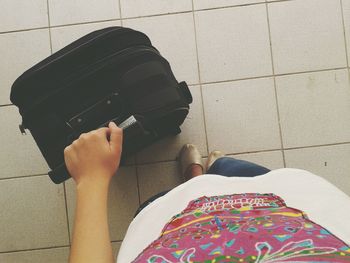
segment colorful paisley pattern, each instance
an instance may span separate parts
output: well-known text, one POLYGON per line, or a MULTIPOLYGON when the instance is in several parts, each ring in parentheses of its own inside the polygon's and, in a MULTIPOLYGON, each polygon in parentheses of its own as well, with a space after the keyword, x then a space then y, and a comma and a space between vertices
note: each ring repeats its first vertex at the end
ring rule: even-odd
POLYGON ((204 196, 190 202, 186 209, 171 219, 163 229, 160 237, 149 245, 133 262, 165 263, 180 262, 205 262, 209 263, 220 262, 235 262, 240 263, 247 262, 266 263, 289 262, 350 262, 350 247, 325 229, 311 221, 302 211, 288 207, 280 197, 272 194, 261 194, 250 193, 246 194, 239 194, 208 197, 204 196))

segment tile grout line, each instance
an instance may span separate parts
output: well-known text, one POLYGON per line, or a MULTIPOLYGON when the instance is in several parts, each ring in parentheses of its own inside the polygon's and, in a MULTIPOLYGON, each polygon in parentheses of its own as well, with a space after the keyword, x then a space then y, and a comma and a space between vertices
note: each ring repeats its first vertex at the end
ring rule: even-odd
POLYGON ((345 145, 350 144, 350 142, 341 142, 337 143, 334 143, 318 145, 301 146, 293 147, 288 147, 284 149, 286 150, 291 150, 306 149, 310 148, 327 147, 332 146, 345 145))
POLYGON ((8 177, 0 178, 0 181, 5 180, 20 179, 30 178, 33 177, 48 176, 47 173, 42 173, 44 174, 36 174, 28 175, 24 175, 13 177, 8 177))
POLYGON ((67 200, 66 187, 66 182, 63 182, 64 194, 65 205, 66 215, 66 221, 67 225, 68 237, 69 245, 71 245, 71 234, 70 236, 71 232, 69 223, 68 208, 67 200))
MULTIPOLYGON (((1 251, 0 254, 15 253, 28 252, 35 251, 46 250, 53 249, 66 248, 70 248, 70 245, 65 245, 61 246, 58 246, 44 247, 28 249, 13 250, 9 251, 1 251)), ((111 240, 111 243, 121 242, 124 240, 111 240)))
POLYGON ((285 76, 289 76, 305 74, 322 72, 338 70, 347 69, 349 68, 346 66, 344 67, 330 68, 313 70, 297 72, 283 73, 273 75, 266 75, 250 77, 236 79, 232 79, 215 81, 202 82, 200 85, 216 84, 223 83, 241 81, 248 80, 252 80, 264 78, 281 77, 285 76))
MULTIPOLYGON (((234 5, 222 6, 217 7, 205 8, 196 9, 195 11, 203 12, 204 11, 209 11, 213 10, 226 9, 240 7, 247 7, 251 6, 262 5, 270 2, 265 1, 263 2, 250 3, 234 5)), ((294 0, 280 0, 271 2, 269 3, 278 3, 283 2, 296 1, 294 0)))
MULTIPOLYGON (((300 146, 294 147, 287 147, 283 149, 286 150, 288 151, 291 150, 310 149, 313 148, 326 147, 344 145, 350 145, 350 142, 342 142, 340 143, 325 144, 319 145, 300 146)), ((224 154, 227 156, 230 155, 242 155, 249 154, 264 153, 268 152, 281 151, 281 149, 271 149, 267 150, 261 150, 245 152, 231 153, 224 154)))
POLYGON ((244 155, 255 154, 264 153, 268 153, 280 151, 282 152, 282 149, 279 148, 277 149, 261 150, 245 152, 231 153, 225 153, 225 156, 231 156, 244 155))
MULTIPOLYGON (((68 240, 70 246, 71 244, 70 229, 68 213, 68 208, 66 192, 66 185, 64 181, 63 183, 64 201, 65 205, 66 219, 67 228, 68 240)), ((50 11, 49 0, 47 0, 47 5, 48 19, 49 33, 50 49, 51 55, 53 52, 52 41, 51 26, 50 11)))
MULTIPOLYGON (((84 22, 76 23, 64 24, 54 25, 50 26, 51 30, 53 28, 62 28, 66 27, 84 25, 101 23, 118 21, 122 19, 105 19, 103 20, 99 20, 84 22)), ((24 29, 7 31, 0 32, 0 35, 5 34, 18 33, 32 31, 46 29, 50 28, 47 26, 43 26, 45 27, 36 27, 24 29)))
POLYGON ((340 0, 341 9, 342 21, 344 37, 345 45, 345 51, 347 64, 348 70, 348 77, 350 80, 350 68, 349 55, 350 55, 348 51, 348 45, 350 45, 350 43, 348 43, 347 38, 345 23, 345 19, 344 10, 343 0, 340 0))
POLYGON ((8 31, 4 31, 0 32, 0 35, 10 34, 15 33, 19 33, 31 31, 37 30, 48 29, 48 26, 44 26, 42 27, 36 27, 24 29, 12 30, 8 31))
MULTIPOLYGON (((109 19, 97 20, 85 22, 76 23, 62 24, 51 26, 49 27, 53 28, 80 25, 98 23, 108 22, 115 21, 123 19, 124 20, 142 18, 153 17, 170 15, 190 13, 194 11, 207 11, 221 9, 233 8, 238 7, 242 7, 258 5, 265 4, 265 2, 259 2, 257 3, 253 3, 237 5, 232 5, 219 7, 207 8, 200 9, 194 10, 194 8, 191 9, 193 10, 186 11, 182 11, 167 13, 156 14, 140 16, 122 18, 120 19, 109 19)), ((2 31, 1 30, 0 35, 3 34, 21 32, 36 30, 45 29, 49 28, 47 27, 35 27, 33 28, 27 28, 15 30, 2 31)), ((278 0, 280 1, 275 1, 270 3, 277 3, 281 2, 296 1, 294 0, 278 0)), ((118 0, 119 2, 120 4, 120 0, 118 0)), ((120 7, 121 9, 121 4, 120 7)))
POLYGON ((13 106, 13 104, 4 104, 0 105, 0 107, 4 107, 13 106))
MULTIPOLYGON (((287 147, 284 148, 285 151, 292 150, 306 149, 313 148, 326 147, 342 145, 350 145, 350 141, 345 141, 347 142, 330 143, 326 144, 314 145, 303 146, 287 147)), ((240 152, 226 153, 226 155, 237 155, 250 154, 261 153, 277 151, 281 151, 280 147, 275 149, 267 149, 252 151, 240 152)), ((176 159, 169 159, 167 160, 163 160, 151 162, 145 162, 137 164, 129 165, 126 167, 130 167, 134 166, 137 170, 140 166, 157 164, 164 163, 176 162, 176 159)), ((35 177, 43 176, 47 176, 47 174, 38 174, 36 175, 32 175, 20 176, 14 177, 0 178, 0 182, 2 180, 8 180, 19 179, 35 177)), ((203 158, 207 158, 209 156, 202 156, 203 158)), ((138 169, 136 172, 137 176, 138 176, 138 169)))
POLYGON ((266 13, 268 30, 269 38, 270 51, 272 67, 273 79, 274 87, 274 91, 276 107, 278 120, 279 131, 282 154, 283 162, 284 167, 286 167, 286 161, 285 157, 283 139, 282 132, 282 128, 280 114, 278 97, 276 81, 275 73, 274 60, 273 54, 272 43, 271 31, 269 15, 268 4, 269 3, 265 2, 266 13))
POLYGON ((28 252, 32 251, 47 250, 51 249, 66 248, 70 248, 70 246, 65 245, 63 246, 59 246, 45 247, 29 249, 15 250, 8 251, 4 251, 0 252, 0 256, 2 254, 11 253, 28 252))
MULTIPOLYGON (((178 162, 178 156, 176 156, 175 159, 170 159, 155 161, 146 161, 136 164, 139 166, 149 165, 154 164, 166 163, 173 162, 178 162)), ((208 156, 209 155, 206 155, 202 156, 202 158, 207 158, 208 156)))
POLYGON ((51 27, 50 12, 49 4, 49 0, 45 1, 47 2, 47 7, 48 23, 49 38, 50 46, 50 52, 52 55, 53 51, 52 44, 51 27))
POLYGON ((122 11, 121 4, 121 0, 118 0, 119 9, 120 19, 121 25, 123 28, 123 22, 122 11))
POLYGON ((195 47, 196 51, 197 67, 198 77, 200 93, 202 109, 202 113, 203 119, 204 129, 205 137, 206 141, 207 155, 209 155, 209 145, 208 141, 207 128, 205 112, 204 106, 203 91, 201 83, 202 83, 200 69, 199 57, 198 46, 197 30, 196 23, 194 5, 194 0, 192 0, 192 12, 194 29, 195 47))
POLYGON ((344 36, 345 52, 346 57, 347 67, 349 67, 349 61, 348 46, 346 45, 350 44, 350 43, 347 43, 347 38, 345 24, 345 18, 344 13, 343 0, 339 0, 340 2, 341 12, 342 20, 343 32, 344 36))

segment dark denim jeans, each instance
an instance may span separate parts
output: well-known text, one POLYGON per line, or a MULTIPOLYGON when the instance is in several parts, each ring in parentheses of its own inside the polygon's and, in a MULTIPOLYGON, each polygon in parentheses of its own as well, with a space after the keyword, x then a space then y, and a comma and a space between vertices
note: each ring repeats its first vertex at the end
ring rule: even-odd
MULTIPOLYGON (((224 176, 229 177, 253 177, 265 174, 269 172, 270 170, 264 167, 247 161, 227 157, 223 157, 216 160, 209 169, 206 173, 209 174, 215 174, 224 176)), ((144 208, 158 198, 164 195, 172 189, 170 189, 157 194, 150 198, 141 205, 136 212, 135 216, 144 208)))

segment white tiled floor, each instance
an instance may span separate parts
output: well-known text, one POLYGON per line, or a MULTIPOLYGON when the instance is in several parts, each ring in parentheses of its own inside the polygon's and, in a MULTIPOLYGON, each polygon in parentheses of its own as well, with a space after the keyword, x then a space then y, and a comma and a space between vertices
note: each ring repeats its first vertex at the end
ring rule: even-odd
POLYGON ((79 23, 86 22, 90 22, 102 20, 120 19, 120 12, 119 5, 118 1, 112 0, 87 1, 83 0, 66 1, 54 0, 48 0, 48 5, 49 19, 51 26, 63 25, 79 23))
POLYGON ((258 5, 201 11, 196 12, 195 16, 196 22, 198 54, 201 78, 202 82, 210 82, 237 79, 268 75, 272 75, 272 67, 267 20, 266 9, 265 5, 258 5))
POLYGON ((281 148, 278 122, 277 109, 275 101, 274 83, 272 78, 261 78, 255 79, 237 81, 203 85, 203 101, 205 112, 208 143, 209 151, 217 150, 221 150, 228 154, 234 153, 258 151, 277 149, 281 148))
POLYGON ((49 29, 40 29, 38 30, 34 30, 19 32, 4 34, 0 34, 0 50, 1 54, 0 73, 0 104, 6 104, 10 103, 10 87, 15 79, 27 69, 35 63, 49 55, 50 55, 50 44, 49 29))
POLYGON ((1 20, 0 27, 0 32, 27 29, 41 27, 47 27, 48 23, 47 0, 18 1, 6 0, 2 0, 1 4, 0 15, 1 20))
POLYGON ((295 167, 309 170, 324 177, 350 195, 350 118, 350 95, 349 72, 350 50, 350 0, 176 0, 101 0, 73 0, 69 1, 47 0, 22 1, 16 0, 3 0, 0 9, 0 135, 0 206, 2 210, 0 217, 0 262, 67 262, 74 214, 75 191, 73 181, 57 186, 52 184, 46 174, 48 168, 30 135, 22 136, 17 128, 20 120, 16 107, 8 104, 11 84, 25 69, 79 37, 94 30, 109 26, 120 25, 141 30, 149 35, 154 44, 169 61, 178 80, 185 80, 190 84, 194 99, 190 113, 182 128, 183 132, 177 137, 164 140, 139 153, 136 157, 136 163, 121 169, 113 181, 109 198, 111 235, 114 251, 118 250, 121 241, 138 205, 157 192, 171 188, 181 183, 176 156, 182 144, 189 142, 196 143, 204 157, 212 150, 219 149, 233 157, 255 162, 273 169, 284 167, 295 167))
POLYGON ((279 74, 342 67, 346 67, 346 56, 344 40, 344 30, 342 24, 341 8, 340 1, 318 0, 295 0, 297 1, 278 2, 268 5, 271 34, 272 49, 274 61, 275 73, 279 74))

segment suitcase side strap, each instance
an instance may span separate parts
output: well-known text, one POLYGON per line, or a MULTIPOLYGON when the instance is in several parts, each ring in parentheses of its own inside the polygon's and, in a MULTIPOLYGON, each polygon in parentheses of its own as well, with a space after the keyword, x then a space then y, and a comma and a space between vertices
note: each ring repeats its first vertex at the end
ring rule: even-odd
POLYGON ((186 82, 185 83, 184 81, 179 83, 179 87, 181 94, 184 98, 187 103, 190 104, 193 102, 193 98, 186 82))

